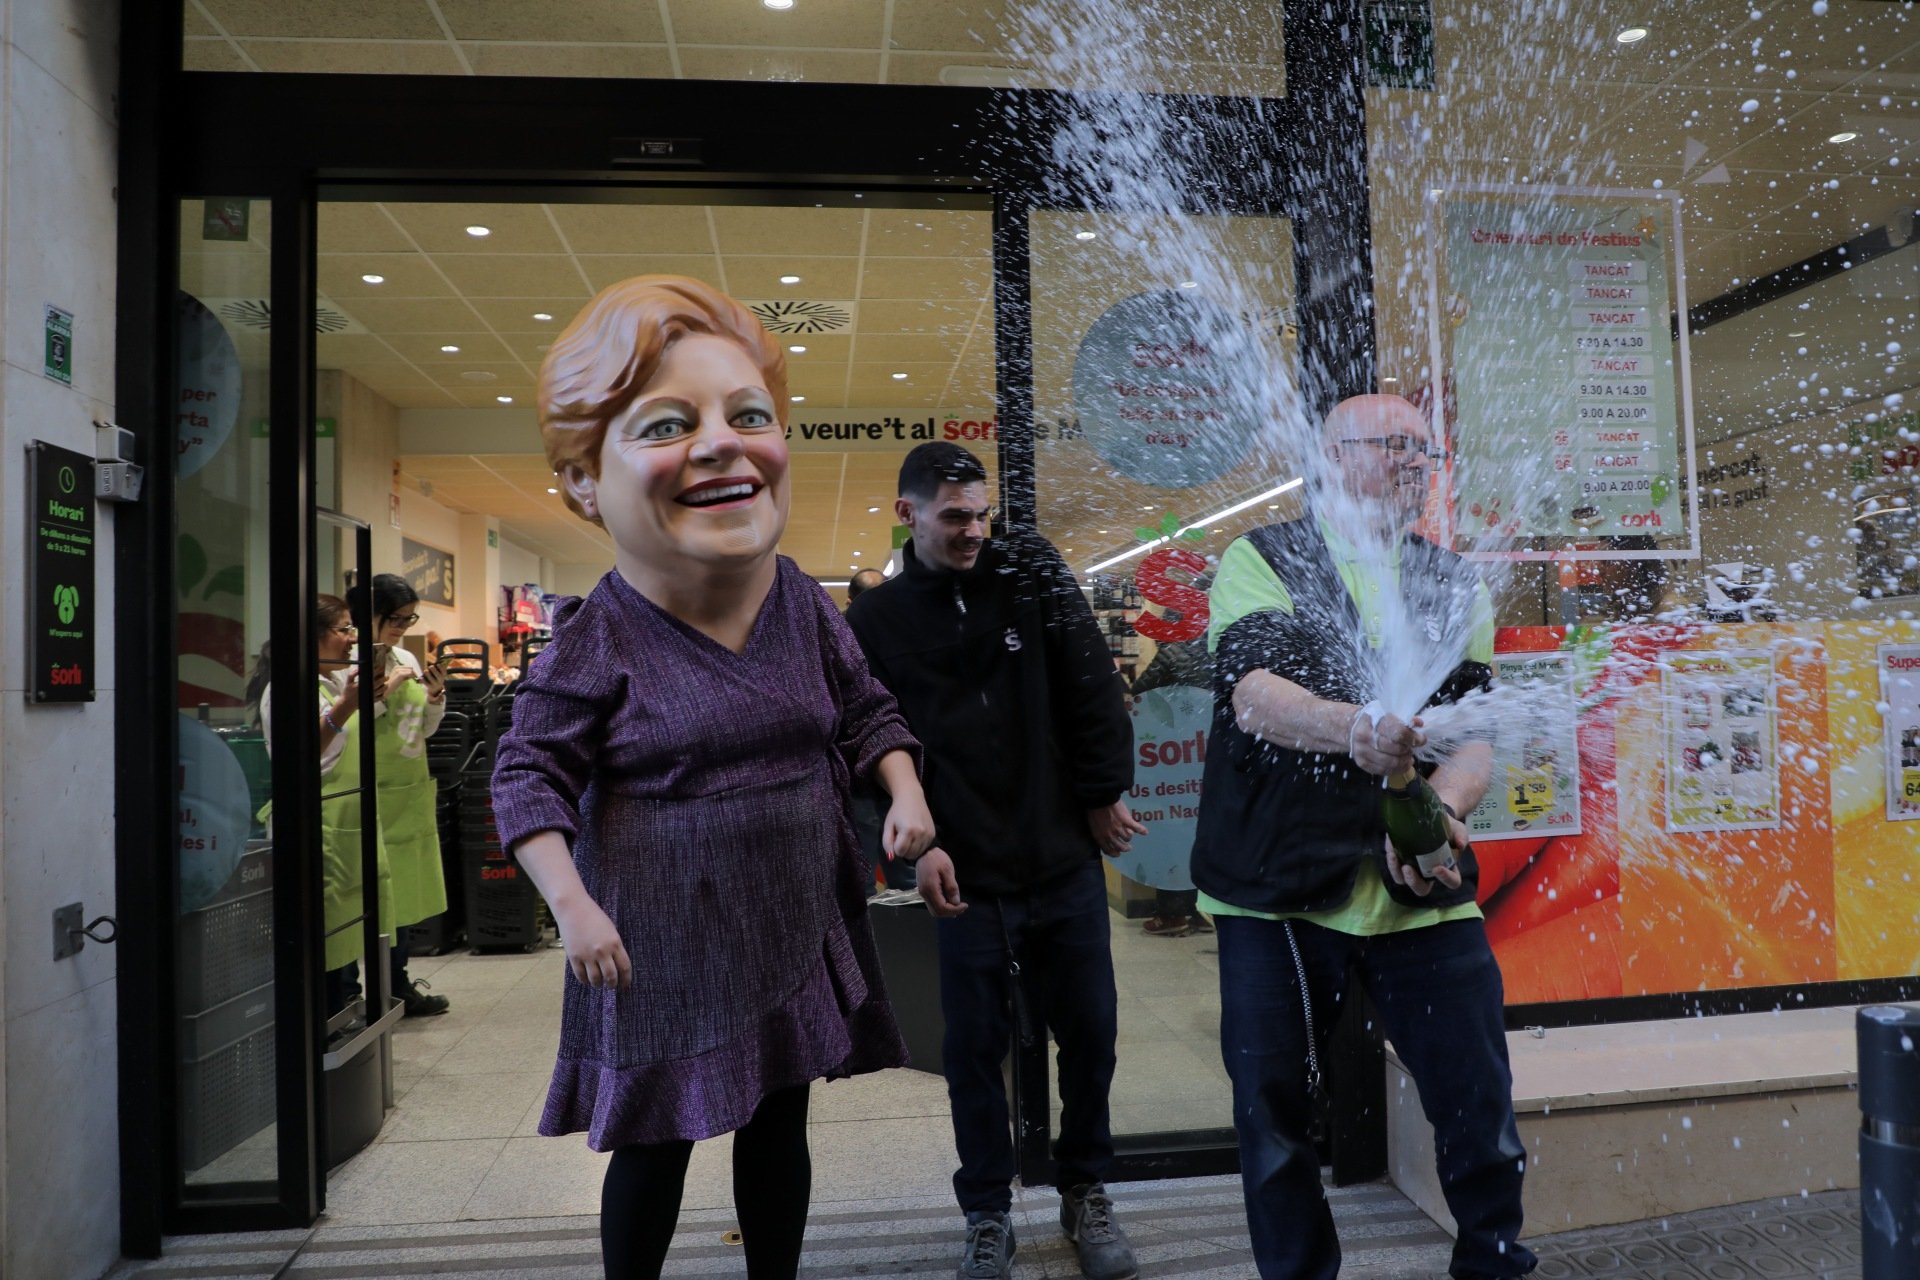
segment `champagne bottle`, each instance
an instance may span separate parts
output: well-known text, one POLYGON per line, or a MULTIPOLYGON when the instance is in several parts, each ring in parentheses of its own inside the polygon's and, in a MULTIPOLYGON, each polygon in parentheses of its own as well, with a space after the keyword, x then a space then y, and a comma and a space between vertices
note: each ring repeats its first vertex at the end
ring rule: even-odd
POLYGON ((1415 770, 1409 769, 1388 778, 1383 795, 1383 812, 1389 837, 1403 860, 1413 862, 1424 877, 1433 878, 1439 870, 1456 867, 1449 833, 1448 814, 1436 792, 1415 770))

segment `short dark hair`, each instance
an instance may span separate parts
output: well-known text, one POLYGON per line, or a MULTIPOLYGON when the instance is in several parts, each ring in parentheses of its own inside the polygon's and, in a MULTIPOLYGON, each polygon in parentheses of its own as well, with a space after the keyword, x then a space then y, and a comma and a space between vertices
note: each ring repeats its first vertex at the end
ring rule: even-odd
POLYGON ((963 484, 986 481, 986 469, 977 457, 962 446, 949 442, 931 442, 918 445, 909 452, 901 465, 898 484, 898 496, 924 502, 933 499, 942 483, 963 484))
POLYGON ((855 572, 849 580, 847 589, 848 599, 853 599, 864 591, 877 586, 886 581, 885 573, 877 568, 864 568, 855 572))

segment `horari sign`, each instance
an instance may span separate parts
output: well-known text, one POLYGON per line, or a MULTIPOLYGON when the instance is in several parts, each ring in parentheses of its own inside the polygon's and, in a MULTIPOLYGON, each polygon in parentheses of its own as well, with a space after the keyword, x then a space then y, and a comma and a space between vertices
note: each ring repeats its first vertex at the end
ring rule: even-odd
POLYGON ((34 704, 94 701, 94 576, 95 514, 93 460, 85 454, 37 441, 28 446, 29 476, 28 515, 29 555, 27 582, 28 673, 27 688, 34 704))

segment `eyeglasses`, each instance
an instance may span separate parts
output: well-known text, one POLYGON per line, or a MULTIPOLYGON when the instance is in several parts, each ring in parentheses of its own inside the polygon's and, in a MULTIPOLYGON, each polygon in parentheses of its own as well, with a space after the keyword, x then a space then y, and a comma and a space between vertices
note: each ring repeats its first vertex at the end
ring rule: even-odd
POLYGON ((995 507, 980 509, 950 508, 940 512, 937 517, 940 523, 955 531, 963 531, 977 522, 989 526, 999 517, 999 509, 995 507))
POLYGON ((1395 456, 1400 456, 1410 452, 1435 460, 1443 460, 1448 456, 1445 451, 1434 447, 1427 440, 1414 437, 1408 434, 1394 434, 1378 437, 1346 438, 1341 440, 1342 444, 1363 444, 1378 447, 1395 456))
POLYGON ((392 615, 384 619, 388 625, 397 625, 407 629, 421 621, 418 612, 404 615, 392 615))
POLYGON ((337 626, 330 629, 333 634, 349 637, 354 637, 358 635, 358 627, 352 624, 344 624, 346 625, 337 626))

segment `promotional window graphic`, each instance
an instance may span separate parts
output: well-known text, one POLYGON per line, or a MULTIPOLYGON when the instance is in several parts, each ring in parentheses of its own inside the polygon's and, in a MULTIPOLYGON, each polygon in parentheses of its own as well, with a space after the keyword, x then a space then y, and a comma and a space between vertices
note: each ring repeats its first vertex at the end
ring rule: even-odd
POLYGON ((1884 726, 1886 814, 1888 821, 1920 820, 1920 645, 1881 645, 1879 651, 1880 702, 1884 726))
POLYGON ((1765 652, 1673 653, 1663 671, 1663 705, 1666 723, 1667 830, 1674 832, 1775 829, 1781 825, 1780 782, 1774 715, 1774 675, 1771 655, 1765 652))
POLYGON ((1447 369, 1456 418, 1450 425, 1452 517, 1458 546, 1489 536, 1532 541, 1535 552, 1593 538, 1644 535, 1668 539, 1693 533, 1682 503, 1682 477, 1691 471, 1692 434, 1687 395, 1685 335, 1672 337, 1668 320, 1677 305, 1684 312, 1677 203, 1664 193, 1495 188, 1431 193, 1436 261, 1432 285, 1430 335, 1436 367, 1447 369))
POLYGON ((1514 653, 1496 655, 1492 665, 1495 682, 1501 686, 1530 686, 1533 692, 1563 705, 1563 715, 1536 717, 1540 724, 1551 727, 1511 745, 1503 740, 1496 748, 1491 785, 1479 805, 1467 815, 1467 827, 1475 841, 1519 834, 1549 835, 1576 834, 1581 830, 1580 769, 1576 703, 1573 691, 1573 656, 1568 653, 1514 653))

